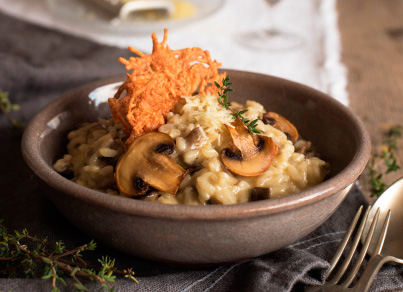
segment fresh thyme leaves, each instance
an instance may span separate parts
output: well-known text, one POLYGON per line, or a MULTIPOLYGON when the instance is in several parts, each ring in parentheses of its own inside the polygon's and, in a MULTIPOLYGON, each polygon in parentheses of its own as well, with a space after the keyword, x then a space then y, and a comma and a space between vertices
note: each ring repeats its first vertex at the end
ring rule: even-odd
POLYGON ((12 104, 9 99, 8 93, 6 92, 0 91, 0 110, 11 125, 16 128, 23 128, 24 124, 18 121, 13 120, 10 116, 11 111, 16 111, 20 110, 20 106, 17 104, 12 104))
POLYGON ((111 285, 115 280, 116 276, 113 274, 121 274, 134 282, 138 283, 134 276, 132 269, 122 270, 115 269, 115 260, 106 256, 98 260, 99 264, 95 266, 88 263, 83 259, 82 252, 96 249, 96 243, 92 241, 89 243, 70 250, 67 249, 62 241, 51 243, 45 239, 41 239, 30 235, 26 229, 20 232, 9 233, 0 219, 0 273, 8 276, 13 277, 23 274, 28 278, 37 277, 50 280, 52 287, 52 292, 59 292, 58 284, 67 285, 63 276, 70 276, 74 281, 74 286, 77 291, 89 291, 81 279, 88 279, 99 284, 103 290, 112 291, 116 289, 111 285))
POLYGON ((242 122, 246 125, 250 133, 253 135, 254 133, 259 134, 260 134, 260 131, 256 129, 258 119, 256 119, 252 121, 245 119, 242 115, 249 110, 241 110, 243 111, 238 111, 233 114, 234 118, 240 118, 242 122))
POLYGON ((216 81, 215 84, 220 90, 219 94, 218 92, 219 97, 217 99, 220 105, 221 105, 226 109, 231 111, 234 119, 239 118, 247 127, 251 135, 255 134, 260 134, 260 132, 257 128, 256 130, 258 119, 251 121, 247 119, 243 116, 248 110, 243 110, 234 112, 230 109, 231 103, 228 99, 228 92, 232 91, 230 79, 227 75, 222 81, 223 86, 220 86, 216 81))
POLYGON ((369 174, 370 178, 369 183, 371 185, 371 189, 372 193, 371 192, 371 197, 379 197, 383 192, 386 188, 386 184, 382 181, 383 175, 383 173, 381 173, 376 170, 375 163, 378 157, 379 156, 373 155, 369 166, 369 174))
POLYGON ((216 81, 215 84, 220 90, 219 94, 218 92, 219 98, 218 96, 218 101, 225 109, 230 110, 231 103, 228 100, 228 92, 232 91, 232 88, 230 87, 232 84, 230 81, 229 76, 227 76, 221 80, 223 85, 221 87, 216 81))
POLYGON ((396 154, 395 153, 398 149, 397 147, 399 138, 402 138, 403 132, 403 125, 396 125, 391 128, 386 132, 381 153, 382 154, 374 153, 372 156, 371 161, 369 167, 369 174, 370 178, 369 183, 372 189, 371 197, 379 197, 384 191, 387 187, 386 183, 383 180, 384 175, 401 169, 397 162, 396 154), (384 172, 379 171, 379 167, 377 165, 379 161, 382 161, 386 169, 384 172))
POLYGON ((400 126, 395 126, 393 127, 387 132, 385 142, 386 147, 387 148, 382 151, 381 157, 384 161, 385 165, 387 166, 387 170, 386 173, 390 173, 391 172, 396 171, 401 168, 399 167, 401 166, 397 165, 397 161, 395 152, 397 148, 398 139, 402 137, 403 127, 403 126, 399 125, 400 126))

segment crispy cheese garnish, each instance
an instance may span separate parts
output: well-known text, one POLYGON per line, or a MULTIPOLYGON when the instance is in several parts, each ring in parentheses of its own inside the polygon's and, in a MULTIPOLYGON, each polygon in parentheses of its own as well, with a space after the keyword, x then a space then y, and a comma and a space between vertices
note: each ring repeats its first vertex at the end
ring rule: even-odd
POLYGON ((120 57, 119 61, 125 65, 127 70, 134 70, 127 74, 127 79, 120 87, 114 97, 109 99, 109 105, 115 122, 122 122, 125 133, 130 136, 125 143, 130 144, 138 137, 148 132, 154 131, 164 124, 167 116, 181 96, 188 96, 197 92, 201 94, 217 94, 218 89, 213 82, 221 83, 226 73, 218 74, 218 68, 222 64, 211 59, 209 52, 198 48, 188 48, 180 50, 172 50, 166 45, 168 29, 165 29, 163 41, 159 43, 155 33, 152 34, 153 48, 152 54, 147 55, 132 47, 128 47, 130 51, 138 55, 140 57, 132 57, 128 60, 120 57))

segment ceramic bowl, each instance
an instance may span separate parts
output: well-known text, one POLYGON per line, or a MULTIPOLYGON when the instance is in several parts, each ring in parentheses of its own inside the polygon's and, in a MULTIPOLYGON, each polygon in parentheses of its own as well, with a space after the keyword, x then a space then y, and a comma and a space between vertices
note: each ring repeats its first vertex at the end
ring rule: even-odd
POLYGON ((96 82, 68 92, 41 110, 31 121, 25 131, 22 144, 23 153, 27 163, 36 175, 44 182, 46 194, 62 214, 88 235, 113 247, 136 256, 170 264, 191 265, 216 264, 246 260, 277 250, 302 238, 318 227, 335 211, 365 167, 370 155, 370 142, 368 134, 360 120, 347 108, 329 96, 313 89, 287 80, 255 73, 227 70, 233 84, 234 92, 230 94, 233 101, 244 102, 248 99, 255 100, 263 104, 266 110, 278 112, 294 123, 302 135, 313 143, 323 159, 330 163, 330 175, 325 181, 316 186, 295 194, 275 199, 225 206, 214 205, 202 206, 166 205, 110 195, 81 186, 67 179, 53 170, 52 164, 66 152, 67 133, 82 122, 95 121, 100 117, 110 116, 109 109, 98 93, 105 90, 110 97, 116 87, 116 82, 123 81, 122 77, 96 82))

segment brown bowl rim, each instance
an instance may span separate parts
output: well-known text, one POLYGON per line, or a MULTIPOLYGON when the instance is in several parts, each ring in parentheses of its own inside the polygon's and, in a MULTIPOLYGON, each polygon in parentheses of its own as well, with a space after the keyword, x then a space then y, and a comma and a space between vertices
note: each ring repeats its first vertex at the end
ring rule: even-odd
POLYGON ((130 199, 104 193, 82 186, 67 179, 58 173, 43 160, 39 148, 39 138, 41 134, 37 130, 41 124, 49 122, 44 113, 51 112, 55 106, 69 101, 74 98, 75 93, 83 91, 90 91, 99 86, 124 80, 124 76, 105 79, 87 84, 67 92, 46 106, 30 121, 25 130, 22 141, 22 150, 24 158, 29 166, 37 176, 51 187, 71 196, 91 204, 117 212, 122 212, 129 215, 174 220, 230 220, 264 216, 297 208, 322 200, 350 186, 364 170, 370 155, 370 139, 368 133, 360 119, 348 108, 326 94, 307 86, 281 78, 254 72, 235 70, 225 70, 229 73, 234 72, 241 74, 251 74, 258 78, 271 78, 275 81, 309 93, 315 99, 327 99, 331 106, 342 112, 343 116, 351 120, 351 126, 357 135, 358 150, 349 164, 341 172, 317 185, 295 194, 268 200, 230 205, 210 205, 206 206, 182 205, 169 205, 130 199))

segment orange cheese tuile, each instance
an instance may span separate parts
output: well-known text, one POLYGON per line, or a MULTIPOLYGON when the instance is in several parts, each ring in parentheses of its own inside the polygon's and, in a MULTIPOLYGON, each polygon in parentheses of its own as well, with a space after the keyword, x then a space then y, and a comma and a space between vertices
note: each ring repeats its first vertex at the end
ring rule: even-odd
POLYGON ((152 34, 153 50, 151 54, 147 55, 132 47, 128 47, 130 51, 138 55, 140 57, 130 57, 129 60, 120 57, 119 61, 125 65, 127 70, 133 70, 127 74, 127 79, 120 87, 114 97, 109 99, 109 105, 115 122, 122 122, 124 131, 129 137, 126 143, 130 144, 138 137, 148 132, 154 131, 166 122, 166 116, 173 108, 181 96, 189 96, 196 93, 203 94, 218 94, 218 89, 213 82, 221 83, 226 73, 218 74, 218 68, 222 64, 212 59, 209 52, 200 48, 189 48, 178 50, 171 50, 167 44, 168 29, 164 29, 163 41, 159 43, 155 33, 152 34))

